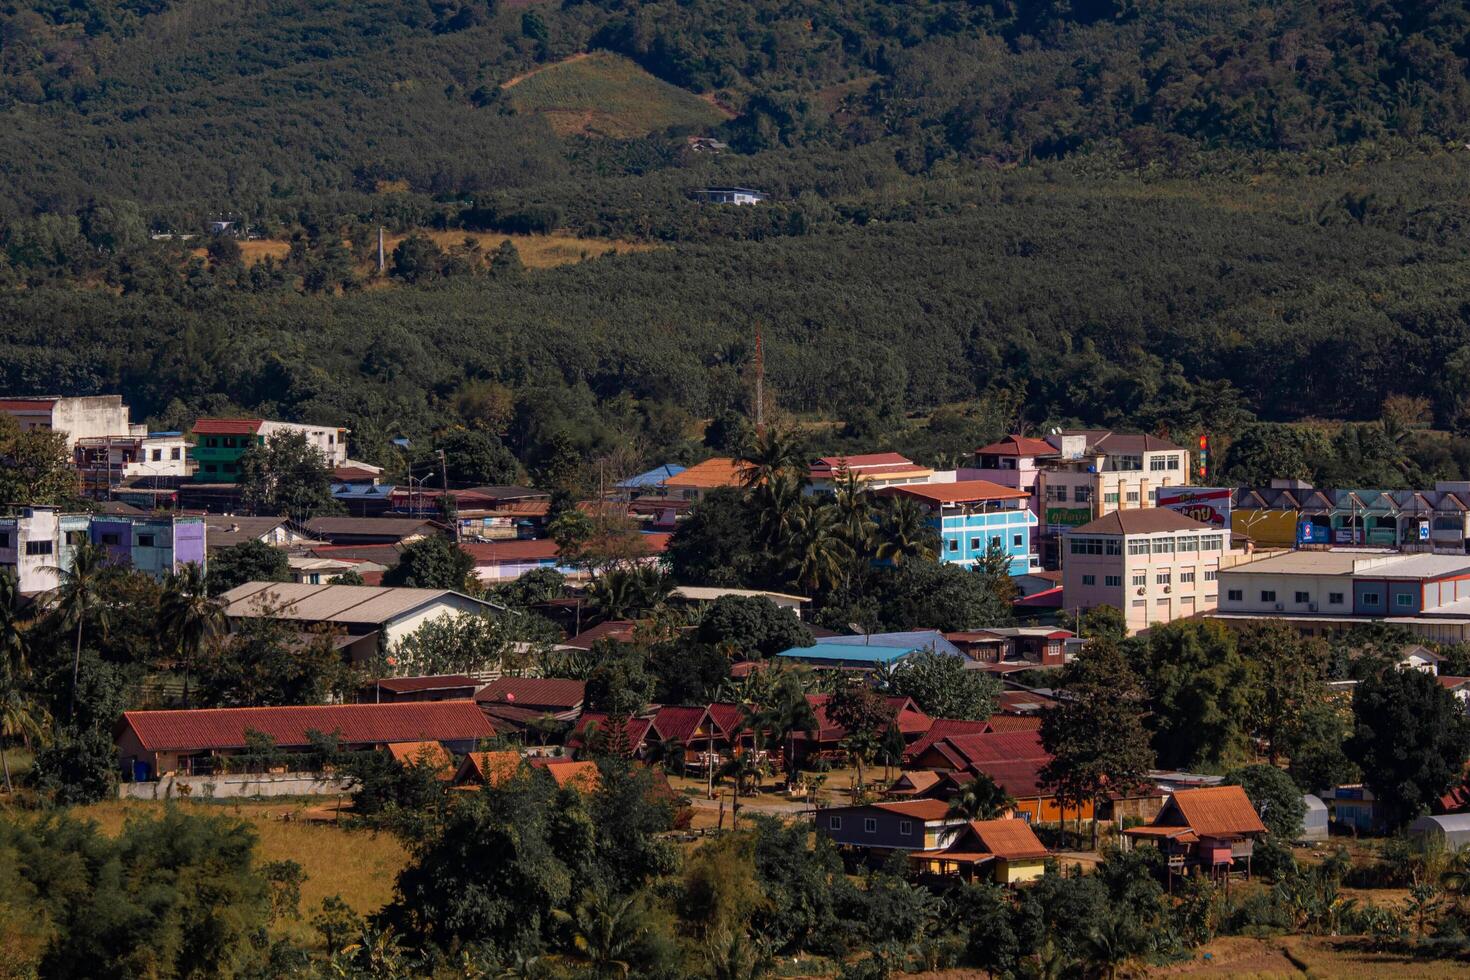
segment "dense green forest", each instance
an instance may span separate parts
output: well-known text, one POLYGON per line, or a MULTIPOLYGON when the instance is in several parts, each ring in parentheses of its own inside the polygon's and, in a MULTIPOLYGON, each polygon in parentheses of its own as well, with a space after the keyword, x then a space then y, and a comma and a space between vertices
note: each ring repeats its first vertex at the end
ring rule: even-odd
MULTIPOLYGON (((386 438, 463 424, 494 430, 535 474, 558 456, 689 457, 725 446, 700 441, 701 421, 748 409, 754 324, 765 328, 769 385, 786 411, 846 422, 828 437, 833 447, 887 442, 942 463, 1017 422, 1032 428, 1067 421, 1231 437, 1253 420, 1378 419, 1391 395, 1428 398, 1421 424, 1457 430, 1470 425, 1470 325, 1465 312, 1470 4, 1355 1, 1332 4, 1238 0, 1035 2, 563 3, 502 8, 496 2, 80 2, 0 3, 0 391, 123 392, 139 416, 170 424, 233 408, 349 424, 357 456, 390 462, 386 438), (731 144, 720 154, 692 152, 680 127, 622 140, 558 135, 543 116, 519 112, 500 85, 531 69, 598 48, 626 55, 659 79, 713 98, 732 118, 703 132, 731 144), (383 289, 359 271, 376 227, 549 232, 650 241, 656 249, 549 270, 523 270, 513 254, 405 244, 383 289), (206 258, 149 233, 197 232, 207 216, 225 216, 292 244, 288 258, 248 264, 230 242, 213 242, 206 258), (759 186, 773 200, 754 209, 701 206, 687 192, 724 182, 759 186)), ((1460 476, 1470 455, 1442 447, 1419 455, 1418 476, 1460 476)))

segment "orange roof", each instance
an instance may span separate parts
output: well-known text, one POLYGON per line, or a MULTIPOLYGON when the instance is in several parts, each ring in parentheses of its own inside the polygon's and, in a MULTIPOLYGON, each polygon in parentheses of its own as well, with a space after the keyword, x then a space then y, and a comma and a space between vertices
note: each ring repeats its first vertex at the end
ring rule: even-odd
POLYGON ((902 774, 888 789, 887 793, 892 796, 913 795, 926 791, 940 782, 940 777, 938 773, 927 770, 919 770, 902 774))
POLYGON ((696 464, 686 469, 681 473, 664 481, 665 488, 682 489, 707 489, 720 487, 741 485, 740 466, 733 458, 715 457, 696 464))
POLYGON ((236 419, 200 418, 193 424, 192 431, 196 434, 213 434, 246 435, 256 433, 264 423, 262 419, 236 419))
POLYGON ((946 483, 914 484, 884 488, 876 492, 881 495, 905 495, 941 504, 949 504, 988 500, 1028 499, 1031 494, 1022 490, 1005 487, 988 480, 969 480, 946 483))
MULTIPOLYGON (((1175 792, 1171 801, 1189 828, 1203 837, 1227 837, 1267 832, 1242 786, 1230 785, 1180 790, 1175 792)), ((1169 810, 1167 806, 1153 825, 1166 826, 1163 822, 1169 810)))
POLYGON ((981 843, 986 851, 1001 858, 1011 860, 1044 857, 1048 854, 1047 848, 1043 845, 1026 822, 1018 819, 996 819, 984 821, 970 821, 969 829, 981 843))
POLYGON ((949 803, 942 800, 929 799, 903 801, 872 804, 877 808, 904 816, 915 817, 922 820, 942 820, 949 815, 949 803))
POLYGON ((521 764, 521 756, 516 751, 489 751, 468 754, 455 777, 455 782, 459 783, 470 779, 494 787, 502 786, 514 777, 521 764))
POLYGON ((595 792, 600 785, 600 773, 595 762, 562 760, 536 759, 530 761, 534 768, 546 770, 553 778, 559 788, 572 788, 582 792, 595 792))
POLYGON ((411 741, 408 742, 389 743, 386 747, 391 757, 403 765, 425 765, 441 773, 444 778, 448 777, 452 764, 452 756, 438 741, 411 741))

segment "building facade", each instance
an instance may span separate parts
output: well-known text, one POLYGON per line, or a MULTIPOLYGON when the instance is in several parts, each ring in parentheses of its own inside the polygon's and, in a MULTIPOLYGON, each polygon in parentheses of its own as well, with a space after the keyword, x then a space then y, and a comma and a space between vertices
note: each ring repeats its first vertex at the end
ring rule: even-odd
POLYGON ((947 482, 890 487, 876 492, 883 496, 902 496, 913 500, 930 512, 930 524, 938 530, 941 538, 940 560, 969 568, 985 557, 991 547, 999 547, 1008 558, 1010 573, 1017 576, 1040 566, 1031 546, 1032 530, 1037 526, 1037 517, 1026 507, 1029 496, 1024 490, 1004 487, 986 480, 947 482))
POLYGON ((111 490, 131 478, 146 477, 186 478, 192 470, 188 443, 181 432, 161 432, 143 435, 87 437, 77 441, 74 447, 74 464, 79 474, 83 493, 95 499, 108 499, 111 490))
POLYGON ((206 418, 195 421, 193 433, 197 441, 190 453, 197 466, 193 479, 203 483, 236 483, 239 479, 239 461, 251 446, 264 445, 272 435, 283 432, 300 433, 309 445, 321 452, 327 465, 336 468, 347 463, 346 428, 308 425, 255 419, 218 419, 206 418))
POLYGON ((1214 610, 1218 606, 1221 559, 1231 554, 1226 533, 1168 510, 1152 508, 1115 512, 1069 531, 1063 536, 1063 600, 1065 609, 1073 614, 1105 604, 1119 609, 1124 615, 1130 634, 1164 623, 1214 610))
POLYGON ((109 561, 141 571, 159 580, 190 562, 206 567, 206 530, 203 518, 64 514, 58 508, 30 507, 0 518, 0 569, 17 577, 22 593, 33 594, 56 588, 60 584, 61 570, 70 568, 78 545, 90 543, 106 550, 109 561))
POLYGON ((809 469, 810 484, 804 491, 809 494, 832 492, 837 481, 849 473, 866 490, 877 490, 886 487, 929 483, 935 480, 935 471, 916 463, 897 453, 874 453, 826 457, 816 460, 809 469))
POLYGON ((22 431, 42 430, 63 433, 72 447, 84 439, 146 435, 146 428, 130 423, 130 411, 119 395, 71 397, 48 396, 25 398, 0 398, 0 411, 13 417, 22 431))

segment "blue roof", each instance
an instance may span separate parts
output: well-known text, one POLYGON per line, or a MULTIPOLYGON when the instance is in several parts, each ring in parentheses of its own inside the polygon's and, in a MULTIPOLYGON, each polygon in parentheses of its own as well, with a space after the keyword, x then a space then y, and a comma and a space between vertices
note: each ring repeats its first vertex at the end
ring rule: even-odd
POLYGON ((891 663, 919 650, 932 650, 938 653, 963 657, 963 653, 939 632, 930 630, 832 637, 822 637, 814 646, 790 648, 781 652, 777 656, 806 660, 818 660, 840 662, 852 664, 891 663))
POLYGON ((156 438, 179 437, 184 434, 180 431, 159 431, 155 432, 148 432, 147 437, 151 439, 156 438))
POLYGON ((369 499, 386 498, 390 496, 395 488, 391 485, 380 484, 376 485, 370 484, 339 483, 332 486, 332 495, 337 498, 360 498, 369 499))
POLYGON ((660 486, 667 480, 684 472, 686 467, 676 464, 664 464, 644 473, 631 477, 616 484, 618 489, 642 489, 660 486))

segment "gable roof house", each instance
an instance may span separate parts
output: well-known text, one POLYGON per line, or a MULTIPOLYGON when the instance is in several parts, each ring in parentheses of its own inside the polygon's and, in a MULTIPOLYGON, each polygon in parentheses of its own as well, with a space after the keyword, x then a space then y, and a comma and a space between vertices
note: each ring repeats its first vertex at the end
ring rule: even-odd
POLYGON ((555 678, 501 677, 482 688, 475 695, 475 701, 500 731, 520 732, 523 736, 534 731, 542 743, 551 733, 567 731, 581 713, 585 697, 585 681, 555 678))
POLYGON ((427 537, 442 533, 443 529, 437 523, 414 517, 345 517, 323 516, 309 519, 304 524, 305 529, 313 538, 336 545, 388 545, 405 544, 427 537))
POLYGON ((1170 869, 1181 873, 1192 865, 1213 876, 1233 874, 1237 861, 1244 860, 1244 873, 1248 878, 1254 841, 1267 832, 1242 786, 1221 786, 1177 790, 1150 824, 1124 830, 1125 839, 1133 843, 1152 842, 1166 855, 1170 869))
POLYGON ((816 832, 830 840, 850 856, 878 863, 895 851, 914 851, 937 850, 947 847, 966 823, 964 817, 950 816, 948 802, 932 799, 910 800, 835 807, 816 810, 814 816, 816 832))
POLYGON ((424 676, 379 678, 363 686, 359 691, 360 701, 372 703, 397 703, 415 701, 465 700, 473 697, 478 684, 473 678, 463 675, 430 675, 424 676))
POLYGON ((910 864, 921 874, 947 877, 956 875, 967 881, 987 876, 999 884, 1016 884, 1036 879, 1044 874, 1048 850, 1025 820, 1007 818, 966 822, 945 847, 910 853, 910 864))
POLYGON ((457 753, 472 750, 478 740, 495 736, 494 728, 471 701, 450 701, 393 704, 303 706, 144 711, 124 712, 116 740, 119 760, 123 772, 136 782, 150 781, 165 773, 206 774, 216 771, 221 757, 242 754, 247 748, 247 733, 258 732, 272 739, 275 747, 285 752, 306 750, 311 744, 310 733, 340 734, 344 750, 373 748, 403 742, 436 742, 457 753))
POLYGON ((949 775, 958 787, 984 773, 1015 801, 1014 812, 1021 819, 1037 822, 1057 822, 1069 818, 1092 819, 1094 806, 1090 801, 1075 809, 1064 808, 1057 800, 1054 790, 1044 784, 1040 772, 1052 758, 1042 745, 1038 728, 999 731, 990 729, 990 723, 1004 719, 1002 715, 991 718, 984 732, 947 735, 932 741, 917 752, 904 756, 907 769, 927 769, 949 775))

